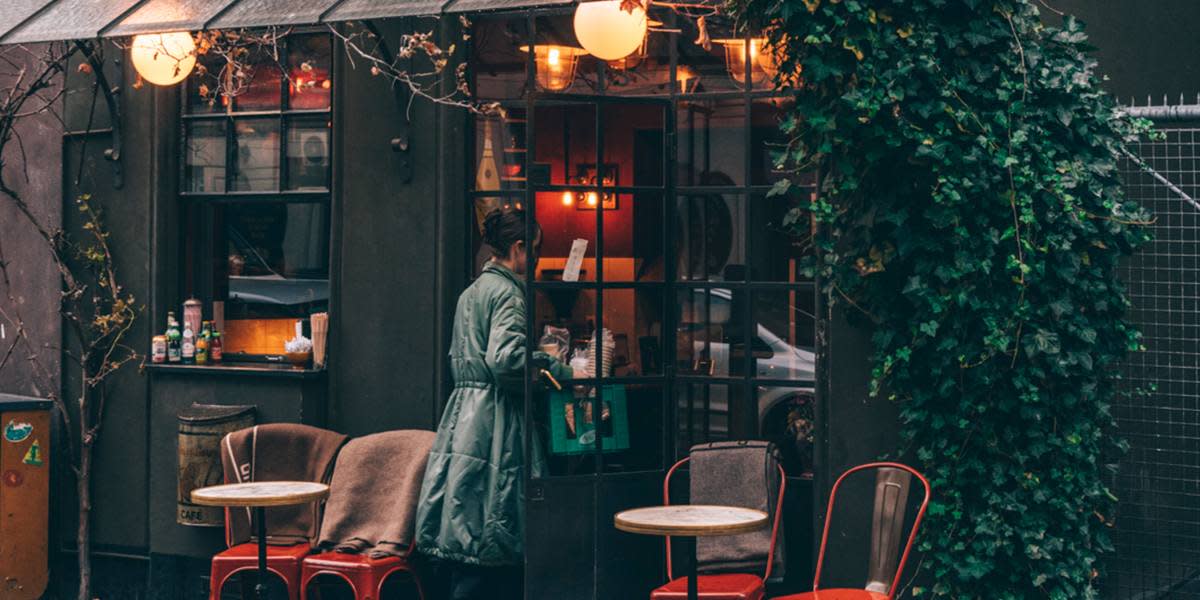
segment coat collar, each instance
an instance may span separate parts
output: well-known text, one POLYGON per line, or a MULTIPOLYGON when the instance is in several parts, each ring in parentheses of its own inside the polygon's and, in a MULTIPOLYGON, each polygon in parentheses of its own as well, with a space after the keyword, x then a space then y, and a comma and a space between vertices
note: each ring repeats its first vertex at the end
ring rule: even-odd
POLYGON ((493 260, 489 260, 483 268, 483 272, 486 273, 491 272, 506 278, 511 281, 519 287, 523 287, 523 281, 512 271, 508 268, 500 264, 493 260))

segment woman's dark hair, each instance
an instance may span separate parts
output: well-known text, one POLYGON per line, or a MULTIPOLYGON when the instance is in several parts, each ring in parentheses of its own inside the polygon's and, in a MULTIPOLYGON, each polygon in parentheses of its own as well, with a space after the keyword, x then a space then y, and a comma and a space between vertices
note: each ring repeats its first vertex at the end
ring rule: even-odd
MULTIPOLYGON (((525 210, 505 207, 496 209, 487 214, 484 220, 483 241, 490 246, 494 255, 501 258, 508 256, 512 247, 515 243, 524 239, 525 231, 525 210)), ((540 231, 540 225, 533 220, 533 234, 536 239, 540 231)))

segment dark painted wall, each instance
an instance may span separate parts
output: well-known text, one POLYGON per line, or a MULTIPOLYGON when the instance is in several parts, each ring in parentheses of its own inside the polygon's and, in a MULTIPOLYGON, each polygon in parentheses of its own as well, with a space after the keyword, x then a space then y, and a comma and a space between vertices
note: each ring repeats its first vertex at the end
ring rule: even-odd
MULTIPOLYGON (((35 344, 60 345, 61 337, 57 307, 58 280, 52 261, 44 243, 7 196, 0 196, 0 259, 7 262, 11 288, 0 279, 0 309, 14 321, 22 319, 35 344)), ((16 127, 20 142, 11 142, 2 157, 4 181, 27 201, 37 218, 50 227, 61 226, 62 207, 57 201, 61 187, 61 124, 53 114, 46 113, 21 120, 16 127)), ((26 353, 22 348, 0 371, 0 392, 41 396, 59 385, 60 356, 54 351, 39 352, 39 361, 52 380, 35 376, 34 367, 25 359, 26 353)), ((17 324, 0 316, 5 331, 0 337, 0 358, 8 352, 15 338, 17 324)), ((28 55, 8 49, 4 57, 32 63, 28 55)), ((0 77, 0 89, 7 90, 10 84, 0 77)), ((31 47, 31 53, 41 52, 39 47, 31 47)))

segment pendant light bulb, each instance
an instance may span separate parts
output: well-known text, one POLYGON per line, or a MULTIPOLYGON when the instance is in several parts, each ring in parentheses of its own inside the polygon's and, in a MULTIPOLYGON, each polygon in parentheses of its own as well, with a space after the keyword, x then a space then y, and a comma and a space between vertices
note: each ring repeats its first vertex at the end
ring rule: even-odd
POLYGON ((186 32, 172 32, 170 33, 142 34, 133 37, 130 52, 133 66, 143 80, 156 85, 163 86, 173 85, 182 81, 192 72, 196 62, 196 45, 190 33, 186 32))
POLYGON ((602 60, 613 61, 624 58, 640 48, 645 38, 648 26, 645 11, 640 5, 629 12, 621 9, 622 0, 600 0, 579 3, 574 16, 574 31, 581 46, 591 54, 602 60))

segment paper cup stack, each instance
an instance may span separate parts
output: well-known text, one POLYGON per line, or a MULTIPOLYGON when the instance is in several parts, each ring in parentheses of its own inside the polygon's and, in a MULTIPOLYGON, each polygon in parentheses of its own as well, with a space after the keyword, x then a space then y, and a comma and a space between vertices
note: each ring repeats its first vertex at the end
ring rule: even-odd
MULTIPOLYGON (((613 362, 614 350, 614 339, 610 330, 605 328, 600 331, 602 338, 602 347, 601 352, 602 356, 601 371, 605 377, 610 376, 613 362)), ((589 369, 591 377, 597 377, 595 369, 598 362, 596 359, 596 335, 594 334, 592 339, 588 344, 588 349, 587 354, 590 365, 589 369)))
POLYGON ((323 312, 311 314, 310 323, 313 347, 313 356, 314 368, 320 368, 324 366, 326 361, 326 350, 328 326, 328 313, 323 312))

